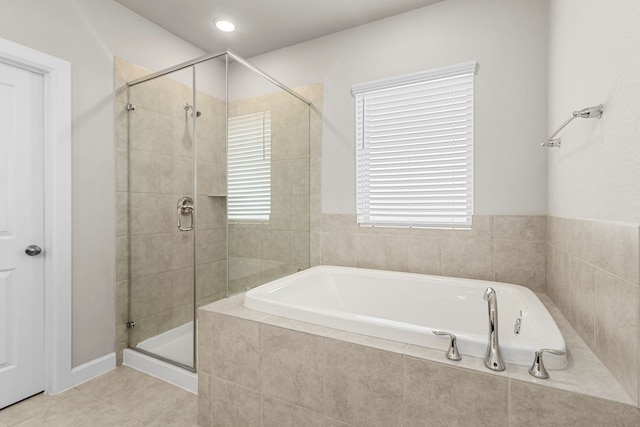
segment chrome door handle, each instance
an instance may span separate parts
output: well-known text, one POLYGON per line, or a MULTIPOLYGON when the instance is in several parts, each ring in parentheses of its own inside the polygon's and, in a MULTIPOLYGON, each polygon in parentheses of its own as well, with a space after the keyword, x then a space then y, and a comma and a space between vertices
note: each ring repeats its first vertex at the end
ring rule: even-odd
POLYGON ((42 251, 42 250, 39 246, 35 245, 30 245, 26 247, 25 252, 28 256, 34 256, 39 255, 42 251))
POLYGON ((177 205, 178 225, 178 229, 181 231, 190 231, 193 229, 194 221, 193 215, 194 207, 193 200, 190 196, 185 196, 180 198, 177 205), (183 216, 190 216, 190 224, 187 226, 183 226, 183 216))

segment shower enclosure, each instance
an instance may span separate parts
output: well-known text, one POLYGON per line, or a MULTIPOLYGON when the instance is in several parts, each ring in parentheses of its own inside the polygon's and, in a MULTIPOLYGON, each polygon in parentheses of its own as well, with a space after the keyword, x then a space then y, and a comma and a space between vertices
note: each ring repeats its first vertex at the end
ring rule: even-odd
POLYGON ((128 83, 128 203, 129 289, 128 346, 133 350, 192 371, 197 369, 195 346, 198 307, 288 274, 309 266, 310 227, 309 222, 309 101, 229 51, 194 60, 128 83))

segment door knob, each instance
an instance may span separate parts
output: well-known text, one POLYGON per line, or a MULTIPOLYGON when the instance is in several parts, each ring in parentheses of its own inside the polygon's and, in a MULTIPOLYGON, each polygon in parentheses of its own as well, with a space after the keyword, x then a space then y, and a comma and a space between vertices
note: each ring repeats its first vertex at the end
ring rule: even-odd
POLYGON ((30 256, 35 256, 40 254, 42 250, 41 249, 39 246, 35 245, 30 245, 25 249, 25 253, 30 256))

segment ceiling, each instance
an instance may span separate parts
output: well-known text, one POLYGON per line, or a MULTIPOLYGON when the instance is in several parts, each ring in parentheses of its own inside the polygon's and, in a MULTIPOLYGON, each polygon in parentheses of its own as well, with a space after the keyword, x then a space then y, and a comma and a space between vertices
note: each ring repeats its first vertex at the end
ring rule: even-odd
POLYGON ((436 3, 443 0, 115 0, 119 3, 181 38, 209 53, 219 52, 229 48, 244 57, 250 57, 313 39, 336 32, 436 3), (220 17, 228 18, 236 24, 236 31, 232 33, 222 33, 212 25, 212 21, 220 17))

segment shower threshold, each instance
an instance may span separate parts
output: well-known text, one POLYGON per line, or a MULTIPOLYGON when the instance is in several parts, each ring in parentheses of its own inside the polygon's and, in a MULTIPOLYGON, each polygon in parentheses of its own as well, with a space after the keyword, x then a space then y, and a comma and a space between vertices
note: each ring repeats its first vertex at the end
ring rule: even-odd
POLYGON ((134 348, 124 349, 124 355, 123 364, 180 387, 197 395, 197 375, 190 366, 193 362, 193 321, 185 324, 141 342, 134 348))

